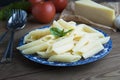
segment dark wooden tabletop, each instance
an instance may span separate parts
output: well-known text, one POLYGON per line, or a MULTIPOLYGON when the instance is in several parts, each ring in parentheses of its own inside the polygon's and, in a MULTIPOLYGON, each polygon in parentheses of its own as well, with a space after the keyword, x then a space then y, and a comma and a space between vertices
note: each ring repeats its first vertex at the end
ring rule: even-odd
MULTIPOLYGON (((0 64, 0 80, 120 80, 120 32, 115 32, 108 30, 106 30, 102 29, 102 30, 110 35, 113 42, 113 46, 112 50, 108 55, 101 59, 95 62, 83 65, 71 67, 58 67, 48 66, 36 63, 29 60, 24 57, 16 49, 16 48, 18 44, 19 39, 26 33, 32 30, 40 27, 44 25, 50 25, 48 24, 41 24, 35 21, 30 19, 27 23, 25 28, 22 30, 16 31, 15 37, 14 40, 14 44, 13 59, 11 63, 5 64, 0 64)), ((1 57, 6 47, 7 43, 9 40, 10 34, 8 34, 8 35, 2 44, 0 44, 0 57, 1 57)), ((7 30, 6 27, 6 23, 1 21, 0 24, 0 34, 1 34, 7 30)))

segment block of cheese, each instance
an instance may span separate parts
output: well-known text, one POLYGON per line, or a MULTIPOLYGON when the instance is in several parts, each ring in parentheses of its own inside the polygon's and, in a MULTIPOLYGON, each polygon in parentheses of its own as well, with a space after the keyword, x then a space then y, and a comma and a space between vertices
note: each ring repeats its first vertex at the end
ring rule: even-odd
POLYGON ((75 14, 78 15, 82 16, 96 23, 102 24, 108 26, 113 26, 113 24, 115 17, 115 13, 114 9, 112 9, 110 8, 97 3, 91 0, 78 0, 80 1, 75 1, 75 14))

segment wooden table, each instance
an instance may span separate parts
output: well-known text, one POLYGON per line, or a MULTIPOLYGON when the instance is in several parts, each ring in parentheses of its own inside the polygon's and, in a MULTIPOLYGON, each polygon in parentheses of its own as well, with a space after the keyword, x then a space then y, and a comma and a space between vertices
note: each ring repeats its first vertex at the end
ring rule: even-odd
MULTIPOLYGON (((30 19, 26 25, 26 27, 22 30, 16 31, 14 42, 14 53, 12 62, 7 64, 0 64, 0 80, 120 80, 120 32, 115 32, 117 33, 107 30, 102 30, 104 31, 110 35, 112 39, 113 43, 113 48, 111 52, 108 55, 101 59, 95 62, 84 65, 72 67, 58 67, 48 66, 36 63, 29 60, 24 57, 16 50, 16 48, 18 44, 19 39, 27 32, 28 32, 32 30, 40 27, 44 25, 50 25, 48 24, 41 24, 35 21, 30 19)), ((0 43, 0 58, 5 49, 10 36, 9 34, 1 45, 0 43)), ((5 22, 0 22, 0 34, 1 34, 6 31, 6 27, 5 22)))

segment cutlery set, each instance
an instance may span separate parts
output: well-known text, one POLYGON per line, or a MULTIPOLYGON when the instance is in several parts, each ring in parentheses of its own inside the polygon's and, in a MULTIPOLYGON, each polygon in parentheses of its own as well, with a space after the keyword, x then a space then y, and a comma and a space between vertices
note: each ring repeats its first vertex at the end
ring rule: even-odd
POLYGON ((14 35, 15 31, 18 30, 23 29, 25 26, 26 20, 27 22, 26 16, 27 18, 27 13, 23 10, 18 9, 14 9, 13 11, 12 9, 12 14, 8 21, 7 25, 7 29, 9 29, 1 35, 0 38, 0 43, 2 43, 2 42, 7 34, 8 34, 9 31, 10 33, 10 37, 6 48, 4 52, 3 51, 3 55, 0 62, 2 63, 11 62, 13 53, 13 49, 14 35))

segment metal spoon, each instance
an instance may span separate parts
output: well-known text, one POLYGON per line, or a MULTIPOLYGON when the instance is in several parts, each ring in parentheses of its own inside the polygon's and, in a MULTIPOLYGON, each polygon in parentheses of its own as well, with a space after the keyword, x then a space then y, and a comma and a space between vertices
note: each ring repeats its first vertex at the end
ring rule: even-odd
MULTIPOLYGON (((14 17, 18 14, 12 14, 8 21, 7 26, 8 30, 1 35, 0 38, 0 43, 2 43, 7 33, 10 31, 9 26, 11 26, 12 20, 11 22, 12 18, 16 18, 14 17), (15 16, 13 16, 13 15, 14 15, 15 16)), ((21 10, 21 14, 25 14, 23 16, 24 21, 26 19, 27 15, 27 13, 23 10, 21 10)), ((14 9, 13 13, 16 11, 14 9)))
POLYGON ((7 27, 8 29, 11 33, 11 35, 6 49, 1 60, 2 63, 6 62, 10 62, 12 58, 12 55, 13 51, 12 53, 13 49, 13 43, 14 35, 15 31, 20 29, 24 28, 25 24, 27 20, 26 21, 27 13, 23 10, 13 10, 13 13, 8 22, 7 27))

